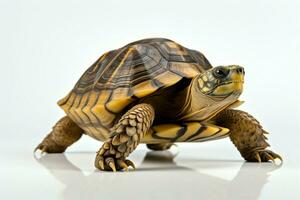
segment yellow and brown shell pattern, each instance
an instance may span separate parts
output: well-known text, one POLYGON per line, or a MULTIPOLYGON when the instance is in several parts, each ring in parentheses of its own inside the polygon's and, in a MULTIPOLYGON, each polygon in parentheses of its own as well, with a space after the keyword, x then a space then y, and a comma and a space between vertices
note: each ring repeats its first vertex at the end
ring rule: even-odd
MULTIPOLYGON (((123 109, 137 100, 153 93, 160 89, 172 86, 183 78, 192 78, 212 67, 206 58, 198 51, 188 49, 170 40, 161 38, 154 38, 137 41, 115 50, 110 51, 104 54, 84 73, 77 83, 72 91, 64 98, 59 101, 58 104, 74 122, 78 124, 88 135, 98 140, 105 141, 110 137, 109 129, 113 126, 120 113, 124 113, 123 109)), ((165 141, 169 139, 174 140, 173 135, 177 136, 179 128, 175 125, 161 125, 150 129, 151 134, 146 136, 142 142, 156 143, 151 135, 156 136, 159 141, 165 141), (159 133, 155 133, 156 130, 164 130, 159 133), (170 136, 163 137, 159 137, 161 134, 170 136), (174 131, 166 131, 168 129, 174 131)), ((195 134, 198 129, 204 130, 205 126, 209 133, 207 136, 225 131, 216 127, 215 133, 211 133, 210 126, 208 127, 198 123, 188 127, 189 135, 194 135, 195 139, 191 136, 190 140, 197 140, 200 134, 195 134)), ((181 131, 180 135, 188 136, 181 131)))

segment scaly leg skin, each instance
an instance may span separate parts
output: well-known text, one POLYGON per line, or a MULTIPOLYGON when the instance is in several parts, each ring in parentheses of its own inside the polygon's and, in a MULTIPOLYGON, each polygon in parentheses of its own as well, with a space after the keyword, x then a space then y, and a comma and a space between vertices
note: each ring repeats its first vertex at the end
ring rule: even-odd
POLYGON ((147 144, 147 147, 152 150, 157 151, 161 151, 170 149, 173 144, 174 143, 160 143, 158 144, 147 144))
POLYGON ((251 162, 264 162, 273 161, 277 158, 282 161, 281 156, 271 151, 266 149, 270 145, 266 142, 267 138, 264 134, 268 134, 262 127, 258 121, 254 117, 244 111, 229 109, 223 111, 219 114, 213 119, 216 123, 216 124, 230 129, 230 138, 241 154, 244 159, 251 162))
POLYGON ((130 109, 127 113, 124 114, 112 130, 111 136, 110 140, 104 143, 98 152, 95 161, 95 167, 101 170, 108 171, 118 171, 123 169, 128 170, 128 167, 131 166, 135 168, 134 163, 126 159, 131 152, 136 148, 139 143, 141 139, 146 133, 152 124, 154 117, 154 110, 152 106, 148 104, 144 104, 139 104, 130 109))
POLYGON ((67 147, 71 145, 78 140, 79 140, 82 135, 84 131, 77 125, 67 116, 65 116, 57 122, 53 128, 53 129, 44 139, 35 149, 34 151, 38 150, 39 149, 43 154, 43 152, 52 153, 61 153, 65 151, 67 147))

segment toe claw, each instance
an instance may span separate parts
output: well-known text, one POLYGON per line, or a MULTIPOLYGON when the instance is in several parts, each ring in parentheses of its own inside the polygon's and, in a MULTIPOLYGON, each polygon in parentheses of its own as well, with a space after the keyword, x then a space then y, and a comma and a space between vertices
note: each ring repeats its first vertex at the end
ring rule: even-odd
POLYGON ((110 162, 109 164, 110 168, 114 171, 112 172, 116 172, 116 168, 114 163, 112 162, 110 162))
POLYGON ((257 161, 261 163, 261 159, 259 153, 257 152, 255 152, 255 157, 257 160, 257 161))
POLYGON ((278 158, 282 163, 282 159, 281 156, 277 154, 270 150, 257 150, 259 151, 254 151, 252 154, 252 160, 253 158, 253 157, 259 162, 266 162, 270 161, 275 164, 276 162, 274 161, 278 158))
POLYGON ((268 161, 271 160, 274 164, 275 162, 275 161, 273 157, 271 156, 273 155, 268 154, 270 153, 265 152, 265 155, 268 161))
POLYGON ((34 149, 34 153, 36 153, 36 152, 39 148, 40 146, 39 145, 34 149))
POLYGON ((104 170, 104 162, 103 157, 100 157, 98 161, 99 166, 101 170, 104 170))
POLYGON ((41 154, 44 154, 46 152, 47 148, 46 146, 43 147, 39 150, 41 150, 41 154))
POLYGON ((118 171, 116 169, 115 163, 113 158, 106 158, 105 161, 107 165, 111 168, 113 172, 114 172, 118 171))
POLYGON ((128 167, 126 163, 122 160, 118 160, 117 162, 120 167, 124 169, 126 170, 124 171, 128 171, 128 167))
POLYGON ((282 162, 283 161, 282 157, 280 155, 273 152, 272 154, 275 160, 277 158, 282 162))
POLYGON ((282 163, 283 160, 281 156, 277 154, 275 155, 275 159, 278 158, 282 163))
MULTIPOLYGON (((269 153, 274 159, 274 160, 278 158, 281 162, 283 161, 281 156, 280 155, 275 153, 271 151, 268 151, 268 155, 269 153)), ((275 164, 275 161, 274 162, 275 164)))
POLYGON ((136 169, 134 163, 133 162, 129 160, 125 160, 125 163, 129 166, 130 166, 134 169, 136 169))

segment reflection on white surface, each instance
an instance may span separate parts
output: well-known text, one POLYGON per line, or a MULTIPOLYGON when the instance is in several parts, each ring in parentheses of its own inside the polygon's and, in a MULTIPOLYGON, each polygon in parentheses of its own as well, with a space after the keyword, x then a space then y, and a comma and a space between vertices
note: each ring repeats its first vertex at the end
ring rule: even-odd
MULTIPOLYGON (((290 162, 295 159, 287 152, 283 153, 284 163, 280 166, 269 163, 246 163, 231 146, 222 148, 221 144, 226 143, 226 140, 209 143, 172 146, 171 151, 155 152, 146 150, 143 145, 133 152, 130 158, 136 165, 138 169, 127 172, 119 172, 115 173, 98 171, 93 165, 96 153, 92 151, 82 152, 88 145, 90 149, 96 149, 92 143, 87 143, 83 140, 63 154, 47 154, 34 156, 32 152, 35 145, 22 142, 0 142, 0 156, 1 160, 0 171, 0 199, 7 200, 21 199, 66 200, 102 199, 106 200, 117 199, 136 199, 141 200, 145 199, 154 200, 158 199, 175 200, 190 200, 197 199, 220 200, 229 199, 248 200, 265 199, 280 200, 284 199, 293 200, 300 200, 299 188, 300 182, 300 174, 297 162, 290 162), (80 148, 83 143, 85 148, 80 148), (15 151, 8 148, 14 147, 15 151)), ((96 141, 96 146, 100 145, 96 141)))
POLYGON ((174 199, 216 199, 220 200, 225 199, 259 199, 262 190, 272 172, 281 167, 268 163, 261 165, 238 162, 240 166, 237 173, 230 181, 207 173, 201 172, 214 167, 222 168, 236 168, 236 161, 201 160, 203 161, 194 163, 190 160, 184 159, 185 162, 192 162, 191 166, 185 165, 181 165, 181 161, 175 161, 175 155, 168 151, 163 152, 147 152, 137 170, 126 173, 118 172, 120 173, 100 172, 94 169, 91 173, 85 174, 89 171, 80 168, 87 163, 92 164, 90 161, 90 153, 75 153, 76 158, 81 163, 75 164, 69 161, 66 155, 62 154, 47 154, 38 159, 37 162, 47 169, 51 175, 60 183, 64 186, 59 196, 64 200, 79 199, 153 199, 157 198, 174 199))

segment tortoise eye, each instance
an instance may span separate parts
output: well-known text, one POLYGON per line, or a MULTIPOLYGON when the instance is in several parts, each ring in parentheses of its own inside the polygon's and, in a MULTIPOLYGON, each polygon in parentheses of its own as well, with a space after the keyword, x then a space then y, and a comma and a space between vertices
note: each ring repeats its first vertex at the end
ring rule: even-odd
POLYGON ((213 76, 214 74, 215 78, 226 78, 229 73, 229 70, 227 68, 223 67, 218 67, 213 71, 213 76))

